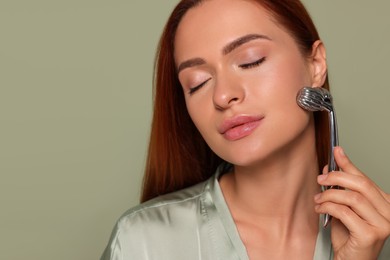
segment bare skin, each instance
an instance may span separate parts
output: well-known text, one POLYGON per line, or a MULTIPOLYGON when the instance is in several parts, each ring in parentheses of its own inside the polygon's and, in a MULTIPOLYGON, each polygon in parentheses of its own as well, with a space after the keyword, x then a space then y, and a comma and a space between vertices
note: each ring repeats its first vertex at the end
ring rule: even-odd
POLYGON ((321 87, 324 83, 327 68, 325 49, 321 41, 314 42, 311 55, 303 56, 293 38, 259 5, 252 1, 222 0, 209 0, 188 11, 179 25, 175 40, 175 57, 179 79, 183 88, 188 111, 194 123, 212 150, 222 158, 234 165, 234 171, 221 176, 220 183, 224 196, 250 259, 313 259, 319 224, 319 214, 329 213, 337 219, 332 224, 332 240, 336 259, 376 259, 385 239, 390 235, 390 196, 382 191, 356 168, 346 157, 336 152, 336 159, 346 173, 342 178, 331 174, 325 179, 317 179, 318 175, 313 116, 299 108, 295 101, 296 93, 304 86, 321 87), (361 203, 346 200, 349 196, 334 190, 328 191, 319 196, 320 185, 338 185, 348 188, 361 203), (367 240, 364 231, 373 235, 367 240))
POLYGON ((176 38, 176 57, 178 66, 192 59, 205 60, 199 65, 188 67, 180 71, 179 76, 185 92, 189 93, 190 88, 207 80, 207 83, 195 92, 186 95, 187 107, 194 122, 211 148, 227 160, 235 164, 234 172, 223 175, 220 181, 222 190, 250 259, 295 259, 312 259, 318 230, 318 215, 314 210, 313 196, 321 190, 315 179, 318 173, 316 159, 313 118, 295 104, 295 95, 301 87, 306 85, 322 86, 326 72, 325 52, 321 42, 316 43, 312 57, 308 60, 302 56, 293 38, 274 23, 261 7, 251 2, 238 1, 217 1, 207 2, 188 12, 179 26, 176 38), (261 125, 251 134, 237 140, 227 140, 217 130, 224 121, 237 116, 259 114, 263 117, 261 125), (223 54, 223 49, 233 41, 248 34, 264 35, 271 40, 263 39, 256 39, 249 41, 227 54, 223 54), (263 55, 267 57, 263 64, 255 68, 241 69, 240 65, 260 59, 263 55), (229 16, 228 24, 218 24, 218 17, 229 16), (204 44, 204 39, 214 38, 214 43, 204 44), (224 2, 225 9, 221 11, 220 2, 224 2), (216 122, 215 128, 210 127, 209 122, 216 122), (275 77, 279 73, 285 77, 275 77), (275 129, 274 125, 279 125, 279 129, 275 129), (254 24, 253 19, 259 19, 254 24))

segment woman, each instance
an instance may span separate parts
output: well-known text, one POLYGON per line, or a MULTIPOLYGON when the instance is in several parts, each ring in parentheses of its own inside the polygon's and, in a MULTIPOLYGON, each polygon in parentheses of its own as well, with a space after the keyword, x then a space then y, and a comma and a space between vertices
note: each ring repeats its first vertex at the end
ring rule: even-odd
POLYGON ((382 191, 350 162, 340 147, 334 150, 336 159, 343 172, 318 174, 327 162, 329 133, 326 118, 323 114, 306 112, 297 105, 295 99, 298 91, 305 86, 328 88, 326 57, 325 49, 307 12, 298 0, 183 0, 177 6, 168 21, 161 39, 156 64, 156 84, 154 116, 141 205, 126 212, 118 222, 102 259, 378 259, 389 259, 388 247, 383 246, 390 233, 390 196, 382 191), (322 228, 319 213, 333 215, 331 228, 322 228), (347 189, 321 191, 321 186, 339 185, 347 189))

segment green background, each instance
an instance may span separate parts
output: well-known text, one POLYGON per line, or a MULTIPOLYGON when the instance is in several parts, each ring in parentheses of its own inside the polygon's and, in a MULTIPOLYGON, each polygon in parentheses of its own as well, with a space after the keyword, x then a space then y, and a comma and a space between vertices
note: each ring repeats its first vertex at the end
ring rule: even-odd
MULTIPOLYGON (((164 23, 177 0, 116 0, 20 1, 0 0, 0 259, 11 260, 27 259, 32 260, 98 259, 106 244, 115 221, 125 210, 137 203, 145 158, 152 107, 152 70, 156 45, 164 23)), ((383 188, 390 192, 390 179, 387 165, 390 145, 388 136, 390 132, 388 100, 390 96, 389 73, 390 52, 388 46, 390 35, 389 1, 341 1, 331 0, 313 1, 305 0, 328 50, 328 63, 339 123, 340 141, 354 162, 383 188)))

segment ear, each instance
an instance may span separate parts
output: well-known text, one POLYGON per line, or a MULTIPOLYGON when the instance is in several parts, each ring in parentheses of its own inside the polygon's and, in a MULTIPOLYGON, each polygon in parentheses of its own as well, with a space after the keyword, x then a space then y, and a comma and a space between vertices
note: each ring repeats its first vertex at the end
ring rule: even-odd
POLYGON ((312 49, 312 53, 309 59, 310 66, 311 70, 312 84, 313 87, 322 87, 325 82, 327 75, 326 53, 325 47, 322 41, 318 40, 313 43, 312 49))

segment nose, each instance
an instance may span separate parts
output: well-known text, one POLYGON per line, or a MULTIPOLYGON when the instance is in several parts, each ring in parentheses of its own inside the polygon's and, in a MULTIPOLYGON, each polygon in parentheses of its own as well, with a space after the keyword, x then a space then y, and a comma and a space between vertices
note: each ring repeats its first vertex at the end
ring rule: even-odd
POLYGON ((214 87, 213 100, 214 105, 216 109, 221 110, 225 110, 243 101, 245 97, 245 90, 241 82, 237 79, 229 78, 225 78, 219 77, 214 87))

